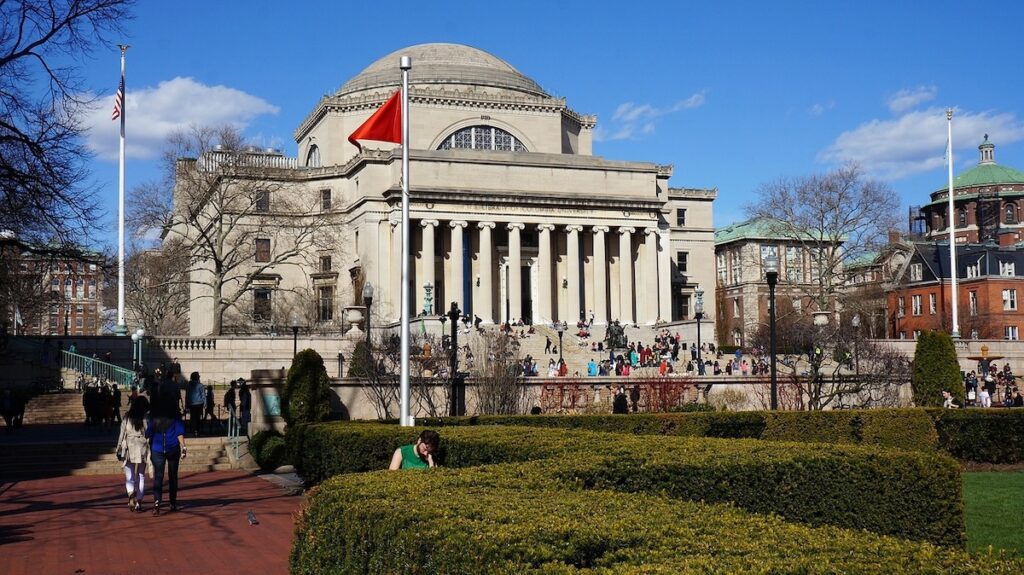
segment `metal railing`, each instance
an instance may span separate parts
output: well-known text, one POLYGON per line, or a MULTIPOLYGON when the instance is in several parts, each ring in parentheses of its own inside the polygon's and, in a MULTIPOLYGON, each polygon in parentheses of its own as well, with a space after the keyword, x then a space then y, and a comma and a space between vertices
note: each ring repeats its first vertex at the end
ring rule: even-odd
POLYGON ((240 423, 237 417, 235 410, 229 410, 228 431, 228 445, 232 452, 233 456, 233 460, 237 466, 239 457, 240 443, 240 423))
POLYGON ((111 381, 120 385, 124 388, 128 388, 133 382, 134 374, 131 370, 91 357, 71 352, 66 350, 62 350, 60 368, 77 372, 86 378, 91 377, 101 381, 111 381))

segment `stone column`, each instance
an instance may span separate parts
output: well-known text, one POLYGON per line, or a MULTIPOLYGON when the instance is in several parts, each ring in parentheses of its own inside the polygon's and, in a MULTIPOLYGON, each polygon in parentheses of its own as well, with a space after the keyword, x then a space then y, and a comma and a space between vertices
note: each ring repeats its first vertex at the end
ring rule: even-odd
POLYGON ((507 227, 509 231, 509 260, 508 287, 507 291, 509 295, 509 320, 516 319, 522 319, 522 282, 521 275, 522 271, 521 264, 521 231, 525 226, 521 223, 509 223, 507 227))
POLYGON ((474 300, 474 311, 481 319, 483 323, 494 323, 493 303, 494 299, 493 280, 494 273, 492 236, 491 231, 495 226, 495 222, 478 222, 479 234, 480 287, 474 300))
POLYGON ((451 280, 450 288, 445 288, 449 295, 442 308, 446 313, 449 309, 452 301, 457 302, 461 311, 465 312, 465 299, 463 291, 464 279, 463 258, 463 231, 469 224, 465 221, 453 221, 449 223, 451 230, 451 246, 450 250, 451 280))
POLYGON ((642 276, 637 283, 641 316, 640 321, 647 325, 654 325, 659 317, 659 299, 658 295, 659 289, 657 262, 657 246, 658 228, 644 228, 645 239, 644 262, 641 272, 642 276))
POLYGON ((550 323, 553 319, 552 292, 552 253, 551 232, 555 229, 555 225, 547 224, 538 225, 539 235, 538 266, 538 308, 536 316, 539 322, 550 323))
POLYGON ((604 325, 608 324, 608 306, 607 297, 608 289, 606 243, 605 234, 611 229, 606 226, 596 226, 592 229, 594 234, 593 243, 594 266, 593 270, 594 292, 594 301, 592 306, 595 316, 595 324, 604 325))
POLYGON ((567 233, 567 296, 567 317, 562 319, 572 325, 580 320, 580 266, 579 233, 583 228, 578 225, 570 225, 565 228, 567 233))
POLYGON ((619 302, 620 315, 619 320, 624 324, 635 324, 633 309, 634 304, 632 250, 632 235, 636 229, 632 227, 619 227, 619 302))
MULTIPOLYGON (((422 245, 421 254, 423 265, 423 269, 421 285, 416 287, 417 294, 420 290, 424 290, 422 286, 428 283, 432 286, 435 300, 433 304, 433 314, 443 313, 444 310, 438 307, 435 272, 435 230, 439 222, 436 220, 421 220, 420 225, 422 228, 421 243, 422 245)), ((419 310, 423 309, 423 301, 421 300, 415 308, 419 310)))
POLYGON ((660 248, 657 255, 658 273, 658 294, 659 310, 658 314, 663 321, 672 321, 672 292, 671 259, 673 255, 671 251, 670 233, 669 230, 663 230, 660 234, 660 248))

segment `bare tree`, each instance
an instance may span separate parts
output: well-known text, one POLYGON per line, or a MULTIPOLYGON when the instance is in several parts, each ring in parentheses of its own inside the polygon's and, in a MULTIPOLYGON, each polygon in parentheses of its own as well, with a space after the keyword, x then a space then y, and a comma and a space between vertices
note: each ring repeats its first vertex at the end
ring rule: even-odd
POLYGON ((184 274, 188 264, 189 256, 185 247, 178 241, 166 242, 160 250, 142 250, 132 253, 126 262, 125 290, 128 296, 126 300, 126 312, 151 335, 179 335, 187 333, 188 327, 189 296, 184 274))
MULTIPOLYGON (((878 250, 886 243, 888 232, 898 228, 899 200, 895 193, 884 183, 867 178, 857 165, 850 164, 826 173, 797 178, 785 178, 760 186, 755 201, 746 207, 749 217, 761 219, 771 236, 782 238, 788 245, 797 246, 811 258, 811 284, 795 283, 812 299, 818 310, 828 310, 836 300, 842 300, 845 281, 844 263, 878 250)), ((784 283, 785 276, 780 274, 780 284, 784 283)))
POLYGON ((93 190, 88 187, 85 163, 90 156, 81 139, 83 129, 77 119, 93 102, 77 73, 77 67, 92 56, 97 46, 110 45, 110 38, 119 36, 130 17, 131 0, 18 0, 0 2, 0 230, 9 230, 28 242, 53 242, 71 244, 95 218, 96 206, 93 190))
MULTIPOLYGON (((187 267, 192 300, 207 298, 212 300, 212 335, 223 333, 227 311, 234 310, 240 318, 252 315, 238 308, 249 300, 262 281, 283 267, 296 265, 310 267, 318 251, 331 249, 334 241, 327 218, 320 213, 318 199, 299 184, 289 183, 290 173, 279 156, 270 156, 249 152, 239 132, 231 126, 217 129, 194 127, 188 131, 171 136, 164 158, 167 173, 163 184, 146 184, 134 190, 133 221, 139 229, 161 229, 165 239, 177 239, 187 246, 190 256, 187 267)), ((271 317, 255 318, 270 323, 271 317)))
MULTIPOLYGON (((374 406, 379 419, 390 419, 396 415, 399 404, 399 396, 401 357, 401 339, 396 333, 385 333, 373 338, 372 350, 363 342, 359 342, 354 350, 349 372, 349 377, 357 377, 364 380, 363 390, 366 397, 374 406)), ((431 334, 412 333, 410 337, 410 372, 411 400, 417 409, 412 411, 435 417, 447 415, 449 391, 443 384, 444 380, 434 378, 446 360, 443 356, 436 354, 436 338, 431 334)))
POLYGON ((523 381, 518 339, 502 332, 486 331, 479 334, 473 341, 474 364, 472 367, 477 383, 478 410, 480 414, 493 415, 509 415, 523 413, 526 399, 526 388, 523 381))

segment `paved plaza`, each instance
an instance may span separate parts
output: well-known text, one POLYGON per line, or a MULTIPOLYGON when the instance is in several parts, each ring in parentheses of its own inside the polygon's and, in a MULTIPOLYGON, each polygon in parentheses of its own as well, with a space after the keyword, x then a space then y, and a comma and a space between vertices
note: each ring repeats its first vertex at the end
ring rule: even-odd
MULTIPOLYGON (((124 574, 286 573, 294 516, 304 498, 288 495, 279 487, 246 472, 228 471, 182 474, 179 494, 180 510, 155 517, 149 512, 135 514, 128 512, 122 476, 110 475, 40 479, 0 484, 0 572, 5 575, 124 574), (259 524, 249 525, 246 512, 252 509, 259 524)), ((149 490, 146 503, 153 503, 149 490)))

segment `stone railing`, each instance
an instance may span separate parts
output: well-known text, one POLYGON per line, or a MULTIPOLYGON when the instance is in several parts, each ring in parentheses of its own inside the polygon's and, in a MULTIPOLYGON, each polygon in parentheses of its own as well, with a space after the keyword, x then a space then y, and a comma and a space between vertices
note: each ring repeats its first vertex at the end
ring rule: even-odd
POLYGON ((178 337, 158 336, 151 339, 160 349, 170 351, 217 350, 217 339, 205 337, 178 337))

